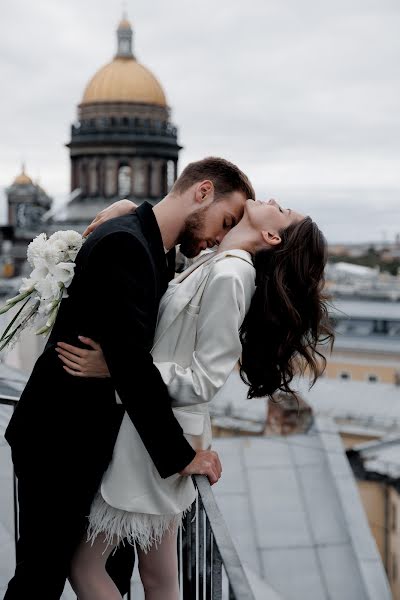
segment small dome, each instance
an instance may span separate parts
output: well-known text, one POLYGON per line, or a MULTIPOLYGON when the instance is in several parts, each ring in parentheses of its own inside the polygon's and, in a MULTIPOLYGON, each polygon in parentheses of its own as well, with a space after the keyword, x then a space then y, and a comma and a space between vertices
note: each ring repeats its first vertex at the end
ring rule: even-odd
POLYGON ((90 81, 85 90, 82 100, 82 104, 112 102, 125 102, 149 104, 161 106, 167 106, 166 98, 163 90, 160 84, 152 73, 142 65, 137 62, 134 58, 116 57, 112 62, 99 69, 90 81))
POLYGON ((17 176, 13 182, 13 185, 33 185, 33 181, 32 180, 25 172, 25 168, 23 166, 21 173, 17 176))
POLYGON ((132 28, 130 22, 125 18, 123 18, 120 22, 118 28, 119 30, 124 29, 126 29, 131 30, 132 28))

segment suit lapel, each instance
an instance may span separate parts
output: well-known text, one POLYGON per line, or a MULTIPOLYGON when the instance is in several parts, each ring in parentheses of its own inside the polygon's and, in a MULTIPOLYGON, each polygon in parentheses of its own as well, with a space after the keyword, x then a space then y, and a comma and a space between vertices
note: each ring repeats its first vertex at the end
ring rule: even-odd
POLYGON ((160 230, 151 205, 147 202, 143 202, 136 210, 136 214, 140 223, 143 234, 148 243, 151 255, 154 261, 157 279, 157 293, 159 299, 168 285, 169 277, 169 273, 160 230))

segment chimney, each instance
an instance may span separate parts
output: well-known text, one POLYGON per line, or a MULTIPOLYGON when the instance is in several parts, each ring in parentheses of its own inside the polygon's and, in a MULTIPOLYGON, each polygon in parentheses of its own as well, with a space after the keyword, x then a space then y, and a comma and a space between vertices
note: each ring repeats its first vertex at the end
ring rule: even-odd
POLYGON ((274 434, 285 435, 297 433, 302 433, 308 430, 313 421, 313 412, 311 407, 302 397, 298 395, 298 401, 293 395, 282 392, 278 392, 274 397, 274 400, 268 402, 268 413, 265 434, 274 434))

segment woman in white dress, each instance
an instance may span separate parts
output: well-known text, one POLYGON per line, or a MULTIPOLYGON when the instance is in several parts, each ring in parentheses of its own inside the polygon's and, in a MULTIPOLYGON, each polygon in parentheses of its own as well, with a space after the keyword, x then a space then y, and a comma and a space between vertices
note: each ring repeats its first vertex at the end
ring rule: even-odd
MULTIPOLYGON (((152 356, 174 400, 173 411, 194 449, 205 449, 211 446, 211 427, 207 404, 222 386, 239 360, 242 378, 249 384, 249 397, 271 396, 278 389, 291 392, 290 383, 296 369, 307 369, 313 381, 324 371, 324 359, 317 350, 318 343, 333 339, 322 294, 324 269, 326 261, 326 242, 321 232, 311 219, 278 205, 275 201, 261 202, 250 200, 246 203, 243 219, 224 238, 217 251, 203 255, 188 269, 171 282, 161 302, 152 356)), ((178 600, 176 532, 183 515, 195 499, 195 491, 191 478, 176 475, 161 479, 130 419, 125 414, 115 447, 112 461, 104 477, 90 513, 88 539, 83 540, 75 555, 71 570, 71 582, 80 600, 112 600, 122 598, 104 569, 108 556, 123 539, 137 546, 139 569, 147 600, 178 600)), ((108 377, 108 370, 100 348, 93 340, 83 339, 94 351, 86 352, 65 344, 59 345, 59 355, 67 371, 73 376, 108 377)))

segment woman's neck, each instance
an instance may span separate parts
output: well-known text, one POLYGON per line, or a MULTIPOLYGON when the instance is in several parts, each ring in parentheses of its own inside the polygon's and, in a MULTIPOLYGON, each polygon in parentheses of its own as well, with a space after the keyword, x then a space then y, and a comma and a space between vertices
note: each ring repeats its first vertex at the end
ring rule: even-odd
POLYGON ((230 250, 237 249, 241 249, 246 251, 253 255, 257 249, 257 243, 254 239, 254 234, 250 231, 243 228, 238 229, 240 225, 237 225, 234 229, 230 230, 225 236, 221 242, 218 248, 218 253, 223 252, 230 250))

